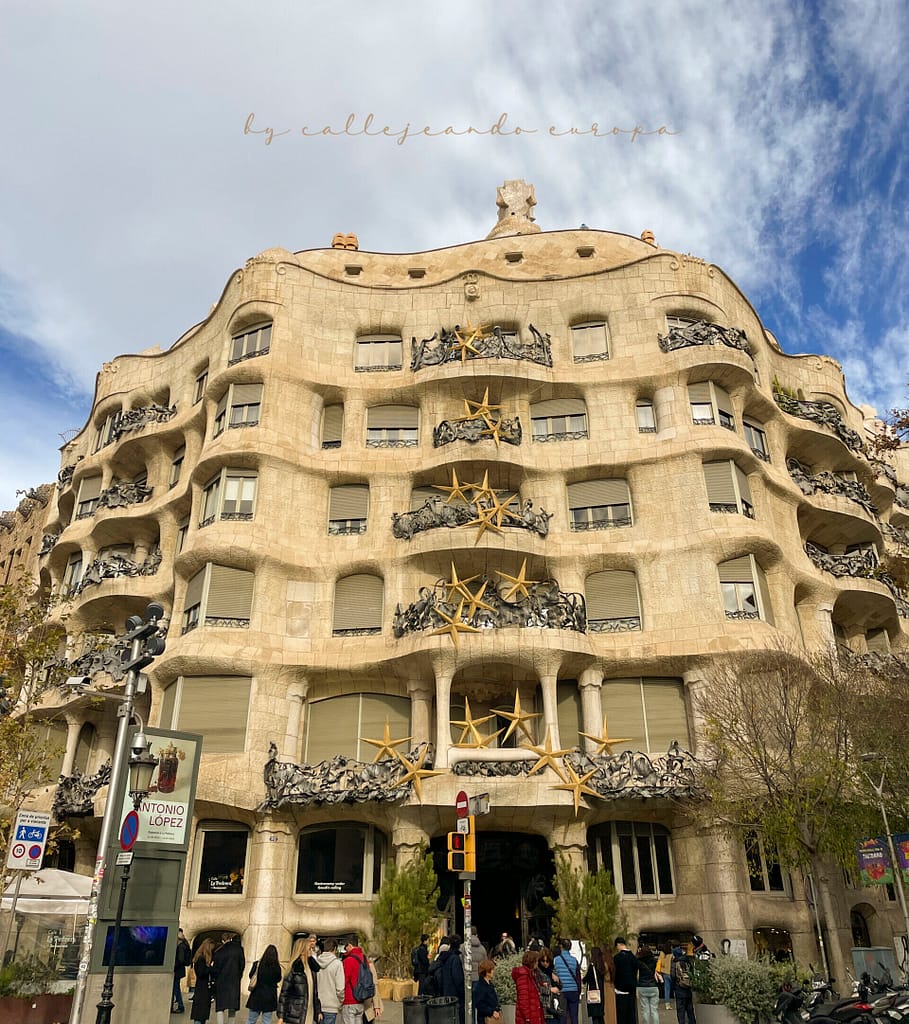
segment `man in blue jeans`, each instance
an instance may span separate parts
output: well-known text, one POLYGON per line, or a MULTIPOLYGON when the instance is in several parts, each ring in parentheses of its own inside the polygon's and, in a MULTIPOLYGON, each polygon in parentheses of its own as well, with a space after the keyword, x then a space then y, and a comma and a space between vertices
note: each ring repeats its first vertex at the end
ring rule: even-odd
POLYGON ((185 1013, 181 989, 181 983, 191 962, 191 949, 186 939, 182 929, 178 929, 178 935, 173 972, 173 983, 171 1012, 179 1014, 185 1013))
POLYGON ((578 1015, 580 996, 580 969, 578 961, 571 953, 571 940, 563 939, 560 944, 562 949, 554 956, 553 966, 559 979, 561 990, 566 1003, 563 1024, 578 1024, 578 1015))

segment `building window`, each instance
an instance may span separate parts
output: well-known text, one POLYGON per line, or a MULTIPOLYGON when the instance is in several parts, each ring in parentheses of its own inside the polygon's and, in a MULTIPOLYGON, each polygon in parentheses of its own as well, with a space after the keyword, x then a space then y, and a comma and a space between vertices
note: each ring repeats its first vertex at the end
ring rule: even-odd
POLYGON ((704 319, 686 316, 666 316, 667 331, 675 329, 682 330, 695 324, 705 322, 704 319))
POLYGON ((207 823, 199 826, 196 836, 195 856, 198 866, 196 892, 200 895, 242 895, 244 891, 245 876, 249 846, 249 831, 245 828, 238 827, 236 823, 207 823))
POLYGON ((885 628, 877 628, 866 631, 866 644, 868 652, 874 653, 889 654, 891 651, 889 638, 889 634, 885 628))
POLYGON ((358 337, 356 343, 355 368, 357 372, 375 372, 401 370, 403 363, 403 344, 400 336, 376 334, 358 337))
POLYGON ((703 469, 707 491, 709 509, 713 512, 742 514, 754 520, 754 508, 747 476, 732 460, 703 463, 703 469))
POLYGON ((652 402, 648 399, 638 400, 635 408, 637 425, 639 433, 655 433, 657 429, 654 410, 652 402))
POLYGON ((649 899, 674 895, 674 886, 669 831, 662 825, 645 822, 615 821, 593 827, 588 832, 588 853, 590 870, 595 871, 604 868, 611 872, 617 890, 626 899, 649 899))
POLYGON ((587 439, 589 435, 585 402, 580 399, 560 399, 537 403, 531 407, 532 441, 543 442, 587 439))
POLYGON ((121 415, 121 410, 118 409, 107 416, 98 428, 93 449, 93 453, 98 451, 103 447, 112 442, 115 438, 121 415))
POLYGON ((642 621, 640 601, 635 572, 613 570, 591 573, 585 581, 585 592, 587 608, 587 625, 589 631, 611 633, 642 629, 642 621))
POLYGON ((316 764, 340 754, 357 761, 372 762, 377 754, 377 747, 366 740, 382 738, 387 720, 392 738, 409 737, 411 705, 409 698, 377 693, 348 693, 311 701, 307 704, 304 761, 308 764, 316 764))
POLYGON ((209 525, 217 519, 232 521, 250 521, 254 518, 257 489, 257 472, 253 470, 242 470, 225 468, 203 488, 199 522, 200 528, 209 525))
POLYGON ((675 740, 686 750, 690 743, 684 688, 681 680, 670 678, 627 678, 604 680, 600 691, 602 712, 608 721, 609 734, 618 738, 613 750, 628 750, 664 754, 675 740))
POLYGON ((262 384, 232 384, 219 402, 216 410, 213 428, 213 437, 218 437, 228 427, 232 429, 236 428, 256 426, 260 418, 262 384))
POLYGON ((778 861, 768 856, 760 833, 754 829, 744 836, 744 846, 749 875, 750 887, 753 892, 779 893, 788 894, 788 878, 784 874, 778 861))
POLYGON ((601 320, 576 324, 571 327, 571 334, 574 362, 579 363, 609 359, 608 336, 606 322, 601 320))
POLYGON ((232 365, 241 361, 258 356, 264 355, 269 352, 272 329, 272 323, 268 322, 250 328, 243 332, 232 337, 230 355, 228 365, 232 365))
POLYGON ((97 507, 102 487, 102 476, 85 477, 80 483, 76 507, 76 519, 81 519, 93 515, 97 507))
POLYGON ((335 588, 332 636, 352 636, 377 634, 381 632, 384 594, 384 583, 381 577, 367 574, 357 574, 338 579, 335 588))
POLYGON ((688 388, 692 419, 695 425, 709 425, 718 424, 730 430, 735 430, 735 419, 731 401, 725 390, 711 381, 689 385, 688 388))
POLYGON ((97 740, 96 730, 92 724, 86 722, 81 728, 77 742, 73 764, 73 768, 78 770, 83 774, 88 774, 95 749, 97 740))
POLYGON ((185 445, 181 445, 174 453, 171 468, 169 483, 169 487, 172 488, 179 482, 185 457, 185 445))
POLYGON ((189 527, 189 518, 187 515, 178 525, 177 536, 175 548, 175 555, 179 555, 182 551, 185 545, 189 527))
POLYGON ((357 484, 334 487, 330 489, 328 529, 329 535, 342 535, 361 534, 366 532, 368 515, 369 493, 369 486, 357 484))
POLYGON ((333 405, 325 407, 323 415, 321 448, 326 449, 335 449, 341 447, 343 434, 344 412, 344 405, 333 405))
POLYGON ((753 555, 747 555, 719 564, 718 569, 724 608, 726 617, 732 619, 761 619, 773 623, 769 592, 763 572, 753 555))
POLYGON ((203 754, 228 753, 243 753, 245 746, 252 678, 237 676, 187 676, 179 678, 163 692, 160 718, 161 728, 199 733, 203 735, 203 754))
POLYGON ((248 627, 250 621, 254 582, 254 573, 231 567, 209 563, 191 578, 186 589, 182 627, 183 635, 200 625, 209 626, 248 627))
POLYGON ((630 495, 627 482, 621 479, 608 479, 569 484, 567 488, 571 531, 599 530, 614 527, 627 527, 632 525, 632 517, 630 495))
POLYGON ((198 404, 204 397, 208 381, 208 367, 206 366, 197 376, 195 379, 193 393, 193 405, 198 404))
POLYGON ((762 428, 753 422, 743 418, 743 429, 746 441, 756 456, 766 462, 771 462, 766 435, 762 428))
POLYGON ((336 896, 341 895, 367 896, 379 891, 382 878, 382 867, 386 854, 385 837, 372 826, 355 823, 333 823, 306 829, 300 833, 295 892, 299 894, 336 896))
POLYGON ((71 595, 77 590, 81 581, 83 566, 83 557, 81 551, 76 551, 71 554, 68 559, 61 587, 61 592, 64 596, 71 595))
POLYGON ((579 747, 583 750, 583 742, 579 733, 584 730, 580 694, 577 681, 573 679, 565 680, 560 679, 557 683, 557 718, 559 729, 559 746, 566 749, 579 747))
POLYGON ((417 447, 419 439, 419 409, 411 406, 376 406, 367 409, 367 433, 366 446, 372 448, 392 448, 417 447))

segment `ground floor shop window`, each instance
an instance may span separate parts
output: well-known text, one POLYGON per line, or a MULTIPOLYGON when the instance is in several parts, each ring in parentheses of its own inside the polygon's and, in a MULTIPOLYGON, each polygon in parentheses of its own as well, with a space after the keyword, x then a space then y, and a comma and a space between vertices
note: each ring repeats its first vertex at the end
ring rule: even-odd
POLYGON ((788 961, 793 959, 791 935, 788 930, 771 927, 754 928, 753 937, 755 954, 759 956, 768 956, 777 961, 788 961))
POLYGON ((243 895, 249 841, 249 830, 231 825, 209 825, 200 827, 197 839, 198 849, 198 876, 197 893, 201 895, 243 895))
POLYGON ((618 892, 625 898, 658 898, 674 895, 674 888, 669 831, 663 826, 646 822, 615 821, 591 828, 588 833, 588 851, 589 867, 593 871, 603 868, 611 872, 618 892))
POLYGON ((381 884, 381 870, 385 855, 385 837, 371 826, 350 823, 318 826, 304 830, 299 839, 296 894, 369 895, 378 891, 381 884))

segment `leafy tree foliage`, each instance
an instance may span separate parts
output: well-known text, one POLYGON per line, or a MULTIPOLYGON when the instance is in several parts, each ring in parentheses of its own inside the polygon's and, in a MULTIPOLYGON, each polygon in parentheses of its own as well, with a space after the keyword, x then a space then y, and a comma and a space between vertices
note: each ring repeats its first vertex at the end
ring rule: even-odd
POLYGON ((554 935, 579 940, 586 951, 593 946, 610 947, 616 935, 626 933, 628 929, 619 895, 614 886, 610 872, 602 868, 593 874, 582 867, 575 867, 564 854, 559 854, 556 863, 554 886, 557 892, 557 899, 546 897, 546 901, 553 909, 552 927, 554 935))
POLYGON ((431 854, 422 849, 411 861, 400 867, 392 860, 388 864, 385 877, 377 897, 372 906, 373 936, 379 943, 386 959, 388 974, 393 978, 406 979, 412 976, 410 951, 418 945, 422 934, 431 930, 436 917, 435 896, 438 885, 431 854))

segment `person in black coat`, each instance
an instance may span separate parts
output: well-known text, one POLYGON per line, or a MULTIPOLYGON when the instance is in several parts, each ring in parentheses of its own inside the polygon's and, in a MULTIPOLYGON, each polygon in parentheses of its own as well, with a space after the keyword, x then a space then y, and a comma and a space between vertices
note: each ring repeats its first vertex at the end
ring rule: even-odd
POLYGON ((423 993, 425 980, 429 973, 429 957, 428 944, 429 934, 422 934, 420 944, 412 951, 413 980, 417 981, 419 986, 419 993, 423 993))
POLYGON ((213 995, 212 963, 214 948, 214 942, 210 939, 206 939, 200 944, 193 961, 193 967, 196 979, 192 1004, 190 1011, 192 1021, 201 1024, 209 1020, 213 995))
POLYGON ((465 982, 460 952, 462 941, 461 937, 457 935, 451 935, 448 940, 449 949, 445 952, 441 953, 439 957, 441 964, 439 972, 441 996, 455 996, 458 1000, 458 1014, 459 1024, 464 1024, 465 1018, 465 982))
POLYGON ((234 1020, 241 1003, 240 989, 246 961, 243 949, 238 935, 226 931, 222 936, 222 945, 214 952, 213 963, 215 1007, 217 1014, 217 1024, 225 1024, 225 1015, 228 1022, 234 1020))
POLYGON ((250 971, 250 982, 255 976, 255 984, 245 1005, 250 1012, 247 1024, 252 1024, 261 1015, 266 1015, 266 1021, 270 1020, 270 1014, 278 1009, 278 987, 282 979, 282 972, 276 947, 270 944, 263 953, 262 958, 254 963, 250 971))
POLYGON ((476 1024, 484 1024, 488 1017, 498 1020, 501 1018, 501 1007, 497 992, 492 982, 492 978, 495 967, 495 962, 488 958, 480 961, 478 965, 478 980, 472 984, 472 1003, 476 1024))
POLYGON ((289 971, 282 984, 278 1002, 278 1018, 286 1024, 305 1024, 310 1021, 316 1024, 321 1013, 321 1006, 318 996, 317 978, 318 964, 311 955, 316 936, 305 936, 296 940, 291 954, 292 960, 289 971))

